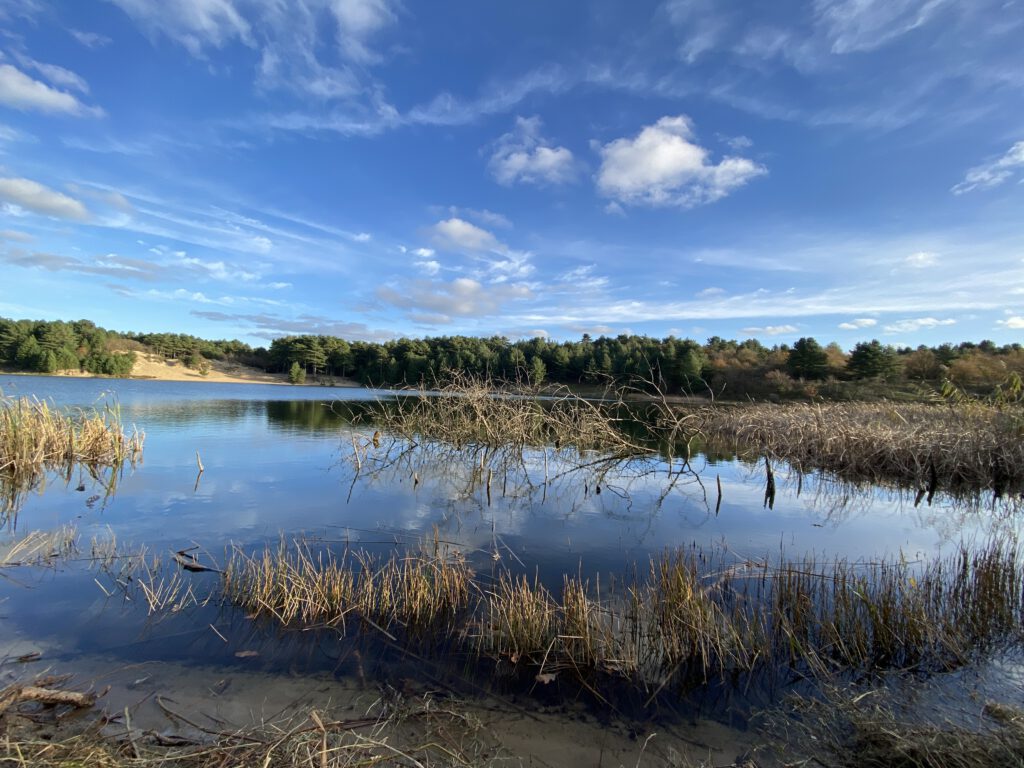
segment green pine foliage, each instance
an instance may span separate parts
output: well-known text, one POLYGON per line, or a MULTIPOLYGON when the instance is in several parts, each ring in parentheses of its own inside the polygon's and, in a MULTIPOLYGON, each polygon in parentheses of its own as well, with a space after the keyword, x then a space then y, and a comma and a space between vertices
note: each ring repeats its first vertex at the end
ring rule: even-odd
POLYGON ((661 339, 636 335, 600 336, 560 342, 541 337, 515 341, 499 336, 485 337, 447 336, 418 339, 401 338, 378 343, 311 334, 279 337, 266 348, 255 348, 236 340, 207 340, 181 333, 117 333, 85 320, 73 322, 0 319, 0 366, 6 369, 49 373, 77 369, 110 376, 130 375, 135 352, 150 351, 200 371, 209 370, 210 361, 228 361, 288 375, 291 380, 352 378, 367 386, 430 386, 447 380, 451 373, 524 384, 561 384, 598 387, 628 385, 659 390, 672 395, 712 393, 724 399, 813 398, 863 399, 897 394, 920 398, 948 381, 969 394, 987 396, 1014 374, 1024 377, 1024 350, 1019 343, 999 346, 990 341, 897 349, 874 340, 857 344, 848 355, 835 343, 823 345, 811 337, 769 347, 754 339, 739 341, 713 336, 704 343, 672 336, 661 339))

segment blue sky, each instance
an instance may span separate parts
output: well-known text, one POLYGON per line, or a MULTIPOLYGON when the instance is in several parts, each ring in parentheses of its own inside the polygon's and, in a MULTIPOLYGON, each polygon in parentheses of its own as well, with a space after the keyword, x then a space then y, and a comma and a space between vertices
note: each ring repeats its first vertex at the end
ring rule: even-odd
POLYGON ((895 345, 988 339, 1003 343, 1024 339, 1024 1, 1013 0, 783 0, 771 3, 701 0, 480 3, 379 0, 0 0, 0 316, 88 320, 119 330, 177 331, 260 344, 285 333, 325 333, 366 340, 453 334, 578 338, 582 334, 755 338, 771 344, 810 335, 845 346, 874 337, 895 345))

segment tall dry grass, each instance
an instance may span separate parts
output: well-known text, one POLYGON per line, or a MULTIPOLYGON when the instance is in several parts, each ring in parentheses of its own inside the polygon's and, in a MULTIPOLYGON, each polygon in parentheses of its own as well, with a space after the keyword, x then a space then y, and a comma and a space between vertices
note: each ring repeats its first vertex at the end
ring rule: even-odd
POLYGON ((67 411, 55 409, 48 402, 25 397, 20 398, 0 397, 0 513, 7 514, 17 509, 24 493, 38 486, 49 472, 57 473, 65 482, 70 482, 76 467, 82 467, 96 478, 103 469, 112 470, 103 481, 108 490, 116 480, 116 474, 125 463, 134 463, 141 457, 145 435, 134 429, 128 435, 121 424, 119 409, 107 405, 102 411, 67 411))
POLYGON ((253 555, 234 553, 223 581, 226 598, 253 613, 270 616, 285 625, 344 628, 349 621, 384 632, 391 640, 414 639, 436 647, 532 666, 542 676, 566 671, 579 678, 613 674, 655 691, 673 683, 699 684, 745 673, 775 673, 795 667, 813 674, 827 669, 859 673, 882 669, 948 670, 964 663, 977 652, 1024 637, 1024 574, 1017 549, 997 543, 917 564, 899 558, 870 562, 797 560, 726 565, 724 552, 693 548, 653 558, 646 574, 611 591, 577 576, 565 576, 560 593, 554 593, 536 578, 501 571, 491 580, 474 577, 463 560, 446 552, 419 552, 378 561, 363 552, 336 556, 302 544, 291 550, 281 547, 253 555))
POLYGON ((824 403, 808 404, 720 406, 707 410, 703 425, 704 434, 713 441, 724 442, 738 450, 788 462, 801 471, 824 470, 849 480, 904 483, 932 494, 938 489, 964 493, 989 489, 1000 495, 1024 491, 1024 412, 1014 407, 995 407, 986 405, 865 403, 824 403))

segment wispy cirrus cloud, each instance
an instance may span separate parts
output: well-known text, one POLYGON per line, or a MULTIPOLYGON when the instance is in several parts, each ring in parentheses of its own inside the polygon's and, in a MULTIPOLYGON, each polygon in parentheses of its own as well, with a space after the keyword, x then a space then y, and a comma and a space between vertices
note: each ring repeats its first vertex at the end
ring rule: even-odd
POLYGON ((164 279, 168 276, 162 266, 143 260, 121 256, 113 253, 87 260, 44 252, 27 252, 13 249, 5 253, 0 253, 0 261, 10 266, 54 272, 112 277, 154 282, 164 279))
POLYGON ((280 315, 267 313, 235 314, 209 310, 194 310, 189 313, 195 317, 222 323, 231 323, 258 337, 271 339, 287 335, 303 334, 336 336, 347 339, 380 342, 395 338, 396 334, 392 331, 371 328, 363 323, 339 321, 321 315, 303 314, 293 317, 284 317, 280 315))
POLYGON ((68 32, 76 41, 87 48, 94 49, 98 49, 108 45, 112 42, 112 39, 104 35, 98 33, 74 29, 69 29, 68 32))
POLYGON ((957 321, 951 318, 939 319, 932 317, 923 317, 901 320, 884 326, 883 331, 890 334, 897 333, 909 333, 918 331, 922 329, 929 329, 938 327, 955 325, 957 321))
POLYGON ((791 334, 796 334, 799 330, 797 326, 790 324, 783 324, 779 325, 753 326, 745 327, 741 329, 741 333, 753 336, 773 336, 791 334))
POLYGON ((963 180, 951 188, 953 194, 960 195, 977 190, 991 189, 1010 180, 1015 176, 1024 174, 1024 141, 1018 141, 1003 155, 971 168, 967 171, 963 180))

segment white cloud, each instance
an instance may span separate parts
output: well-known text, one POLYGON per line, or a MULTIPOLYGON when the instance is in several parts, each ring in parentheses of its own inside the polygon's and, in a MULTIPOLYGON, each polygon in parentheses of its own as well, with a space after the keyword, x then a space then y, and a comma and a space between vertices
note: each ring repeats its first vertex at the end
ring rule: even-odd
POLYGON ((82 116, 100 116, 104 114, 100 108, 86 106, 72 94, 51 87, 42 82, 32 78, 10 64, 0 64, 0 103, 19 110, 34 110, 50 113, 63 113, 82 116))
POLYGON ((53 85, 85 93, 89 93, 89 87, 84 79, 72 71, 60 66, 37 61, 23 54, 15 53, 15 58, 24 68, 34 70, 40 74, 53 85))
POLYGON ((909 319, 886 325, 883 330, 887 333, 904 333, 913 332, 924 329, 954 325, 957 321, 953 319, 937 319, 933 317, 925 317, 921 318, 909 319))
MULTIPOLYGON (((183 46, 195 57, 204 59, 211 50, 223 49, 235 41, 259 51, 256 70, 257 82, 261 87, 290 89, 323 100, 346 98, 369 90, 366 75, 354 65, 372 64, 380 59, 369 47, 370 38, 397 19, 392 0, 203 0, 111 0, 123 10, 151 37, 165 36, 183 46), (324 64, 323 60, 339 60, 337 64, 324 64)), ((293 122, 302 116, 294 115, 282 122, 293 122)))
POLYGON ((279 282, 272 282, 267 285, 267 287, 276 290, 281 290, 289 288, 293 285, 289 282, 279 282))
POLYGON ((25 243, 30 242, 34 239, 32 235, 18 231, 12 230, 2 230, 0 233, 0 240, 5 240, 25 243))
POLYGON ((625 209, 616 201, 612 201, 605 205, 603 211, 610 215, 625 217, 626 213, 625 209))
POLYGON ((487 273, 490 277, 492 283, 501 283, 513 279, 522 279, 533 273, 535 267, 530 263, 531 253, 507 250, 504 253, 505 258, 487 261, 487 273))
POLYGON ((786 324, 782 325, 756 326, 741 328, 741 334, 772 336, 796 333, 800 329, 793 325, 786 324))
POLYGON ((743 135, 732 137, 719 135, 719 138, 728 146, 735 151, 740 152, 750 149, 753 145, 753 141, 749 138, 743 135))
POLYGON ((0 178, 0 201, 37 214, 72 220, 83 221, 89 217, 87 209, 80 201, 49 188, 32 180, 21 178, 0 178))
POLYGON ((397 20, 388 0, 334 0, 329 5, 338 25, 339 41, 343 49, 350 58, 362 62, 375 61, 377 57, 368 49, 366 44, 369 37, 397 20))
POLYGON ((226 282, 253 282, 260 279, 260 274, 235 267, 227 264, 223 260, 211 261, 206 261, 193 257, 186 256, 184 252, 174 252, 181 265, 202 275, 226 282))
POLYGON ((72 29, 67 31, 82 45, 88 48, 95 49, 103 47, 111 43, 111 38, 105 36, 97 33, 72 29))
POLYGON ((512 228, 513 224, 509 218, 503 214, 484 209, 461 208, 456 206, 449 206, 448 211, 453 216, 460 217, 472 220, 487 226, 502 228, 512 228))
POLYGON ((1024 141, 1017 141, 1005 154, 1000 157, 967 170, 964 180, 952 187, 953 194, 959 195, 978 189, 987 189, 995 187, 1010 179, 1013 175, 1024 171, 1024 141))
POLYGON ((609 283, 609 279, 605 276, 594 275, 595 264, 580 266, 558 276, 558 282, 565 283, 572 289, 579 290, 598 290, 607 287, 609 283))
POLYGON ((366 242, 371 241, 372 237, 369 233, 361 232, 353 235, 352 238, 355 242, 366 242))
POLYGON ((728 25, 725 15, 719 12, 721 7, 712 0, 668 0, 665 6, 669 19, 683 37, 678 50, 680 57, 691 65, 703 54, 715 48, 721 40, 728 25))
POLYGON ((235 6, 234 0, 165 0, 161 3, 148 0, 111 0, 153 36, 163 34, 182 45, 195 56, 201 56, 205 46, 219 48, 236 38, 248 45, 253 45, 252 28, 235 6))
POLYGON ((938 254, 933 252, 921 251, 908 255, 905 259, 905 264, 910 267, 915 268, 925 268, 933 266, 937 263, 938 254))
POLYGON ((723 295, 727 292, 723 289, 718 287, 708 287, 698 292, 696 297, 704 298, 723 295))
POLYGON ((865 328, 873 327, 877 324, 877 320, 870 318, 858 318, 851 321, 840 323, 838 327, 844 330, 857 330, 865 328))
POLYGON ((1015 315, 1004 320, 996 320, 996 325, 1000 325, 1006 328, 1016 331, 1024 330, 1024 318, 1019 315, 1015 315))
POLYGON ((434 276, 440 271, 441 265, 437 260, 423 260, 415 262, 415 266, 421 270, 425 274, 429 276, 434 276))
POLYGON ((423 259, 428 259, 435 255, 434 249, 422 247, 416 249, 412 251, 413 254, 423 259))
POLYGON ((432 236, 438 247, 464 251, 478 252, 485 251, 503 253, 508 249, 492 233, 463 219, 453 217, 439 222, 432 227, 432 236))
POLYGON ((517 117, 515 128, 512 132, 504 134, 497 142, 496 149, 489 162, 490 171, 500 184, 509 185, 517 182, 531 184, 557 184, 571 182, 575 176, 575 165, 572 152, 564 147, 551 147, 540 134, 541 120, 537 116, 530 118, 517 117))
POLYGON ((449 282, 420 280, 398 286, 386 285, 377 289, 377 297, 384 302, 413 313, 433 313, 437 315, 453 315, 467 317, 480 317, 498 314, 506 302, 533 297, 532 291, 527 286, 519 284, 485 285, 471 278, 459 277, 449 282))
POLYGON ((692 123, 687 116, 663 117, 653 125, 645 126, 635 138, 616 139, 600 148, 602 163, 598 173, 597 184, 601 193, 622 203, 637 205, 690 207, 717 201, 755 177, 768 173, 766 168, 746 158, 727 156, 718 163, 709 162, 708 151, 695 143, 692 123))
POLYGON ((815 7, 817 19, 831 42, 832 53, 841 54, 873 50, 902 35, 928 22, 942 6, 950 4, 948 0, 816 0, 815 7))

